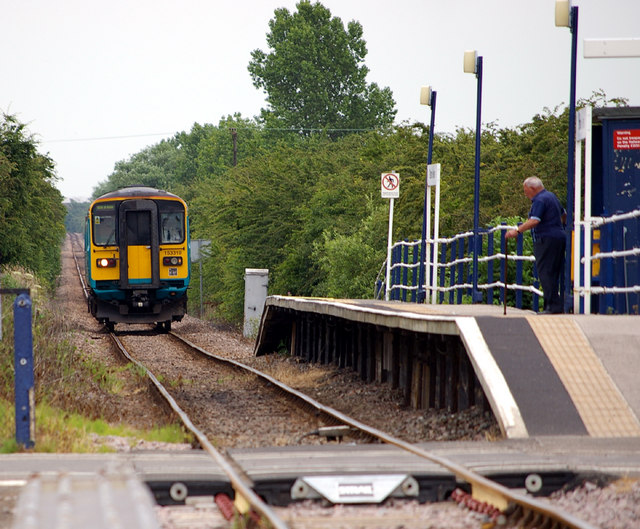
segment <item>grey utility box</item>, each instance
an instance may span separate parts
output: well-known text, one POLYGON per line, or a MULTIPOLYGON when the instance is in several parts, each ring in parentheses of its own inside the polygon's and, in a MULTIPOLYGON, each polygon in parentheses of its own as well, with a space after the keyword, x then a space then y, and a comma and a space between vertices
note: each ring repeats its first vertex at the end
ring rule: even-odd
POLYGON ((246 337, 253 337, 257 336, 267 294, 269 269, 251 269, 247 268, 245 271, 245 288, 244 311, 244 322, 243 335, 246 337))

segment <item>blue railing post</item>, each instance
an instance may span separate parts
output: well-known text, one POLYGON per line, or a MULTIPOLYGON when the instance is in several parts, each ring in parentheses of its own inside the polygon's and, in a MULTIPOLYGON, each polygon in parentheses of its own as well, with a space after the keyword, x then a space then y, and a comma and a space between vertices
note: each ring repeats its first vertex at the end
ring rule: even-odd
MULTIPOLYGON (((536 289, 540 288, 538 277, 537 266, 534 260, 532 274, 533 272, 533 285, 536 289)), ((532 300, 533 308, 533 312, 539 312, 539 304, 540 298, 538 294, 534 292, 532 300)))
MULTIPOLYGON (((403 249, 401 262, 405 265, 402 270, 402 285, 406 287, 408 284, 408 269, 406 266, 409 262, 408 250, 408 246, 409 245, 405 244, 403 249)), ((406 303, 407 297, 407 291, 405 287, 402 291, 402 301, 406 303)), ((404 243, 409 243, 407 239, 405 239, 404 243)))
MULTIPOLYGON (((523 280, 523 262, 520 260, 516 260, 516 285, 522 286, 523 280)), ((516 255, 521 258, 523 254, 523 235, 521 234, 517 236, 516 251, 516 255)), ((522 290, 518 289, 516 292, 516 307, 521 310, 522 307, 522 290)))
POLYGON ((395 266, 395 265, 400 263, 401 259, 401 249, 396 246, 392 251, 392 268, 391 275, 393 279, 392 286, 391 294, 390 298, 393 300, 399 300, 399 293, 398 288, 394 288, 401 283, 400 268, 395 266))
MULTIPOLYGON (((439 270, 439 286, 443 288, 445 287, 446 269, 441 267, 439 270)), ((441 249, 441 261, 443 264, 446 263, 446 258, 447 244, 443 242, 441 249)), ((445 294, 444 296, 444 290, 439 291, 439 303, 444 303, 445 294)))
POLYGON ((17 443, 22 444, 27 448, 32 448, 34 444, 35 432, 35 399, 32 330, 32 303, 28 293, 20 293, 14 303, 14 340, 15 344, 14 353, 15 415, 16 437, 17 443))
POLYGON ((391 267, 389 272, 389 276, 387 279, 389 287, 389 299, 392 300, 394 299, 395 273, 395 269, 393 267, 395 263, 395 248, 392 248, 390 254, 391 263, 390 265, 391 267))
POLYGON ((418 286, 418 277, 419 273, 416 273, 416 269, 419 268, 419 255, 420 251, 416 249, 416 246, 413 246, 412 251, 412 262, 413 266, 411 275, 412 279, 411 285, 413 288, 411 291, 411 302, 417 302, 416 289, 418 286))
MULTIPOLYGON (((465 257, 465 240, 460 238, 458 248, 458 258, 461 261, 458 266, 457 280, 457 284, 462 284, 466 283, 465 266, 469 271, 469 267, 462 261, 465 257)), ((461 288, 456 289, 457 294, 456 296, 457 304, 462 304, 463 294, 463 289, 461 288)), ((468 248, 468 241, 467 246, 468 248)))
MULTIPOLYGON (((503 258, 500 268, 500 279, 504 286, 507 284, 507 259, 503 258)), ((507 240, 505 236, 505 230, 500 230, 500 250, 503 255, 507 256, 507 240)), ((500 305, 503 305, 505 302, 506 288, 503 287, 500 291, 499 299, 500 301, 500 305)), ((503 222, 502 225, 504 226, 507 224, 503 222)))
MULTIPOLYGON (((494 256, 494 233, 490 228, 488 233, 487 250, 487 256, 494 256)), ((493 259, 490 259, 487 264, 487 283, 491 285, 494 281, 494 275, 493 268, 494 266, 493 259)), ((493 288, 489 288, 487 291, 487 302, 489 305, 493 305, 493 288)))
MULTIPOLYGON (((450 276, 449 285, 450 289, 449 294, 449 304, 454 304, 455 294, 455 290, 450 287, 454 287, 457 283, 457 279, 456 277, 457 271, 457 265, 450 265, 450 276)), ((451 254, 450 261, 452 262, 457 259, 457 245, 463 241, 453 240, 450 246, 450 250, 451 254)))

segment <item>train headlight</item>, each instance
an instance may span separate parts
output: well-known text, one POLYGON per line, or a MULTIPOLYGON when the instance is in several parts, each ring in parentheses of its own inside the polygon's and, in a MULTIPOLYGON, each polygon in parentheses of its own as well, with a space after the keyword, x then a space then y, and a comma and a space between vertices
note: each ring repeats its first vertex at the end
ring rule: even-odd
POLYGON ((178 266, 182 265, 183 261, 182 257, 178 256, 171 256, 169 257, 163 257, 163 265, 166 266, 178 266))
POLYGON ((98 268, 112 268, 116 266, 117 260, 114 258, 99 258, 96 260, 96 264, 98 268))

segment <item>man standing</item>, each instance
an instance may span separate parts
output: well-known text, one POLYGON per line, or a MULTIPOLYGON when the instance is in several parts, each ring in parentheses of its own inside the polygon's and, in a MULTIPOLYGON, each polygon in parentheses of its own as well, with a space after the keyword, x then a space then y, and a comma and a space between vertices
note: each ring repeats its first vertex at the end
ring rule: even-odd
POLYGON ((528 220, 523 223, 516 229, 508 231, 505 235, 507 239, 517 237, 518 233, 531 229, 532 233, 536 263, 539 277, 544 295, 544 307, 543 314, 555 314, 562 313, 563 309, 559 292, 560 277, 562 273, 566 242, 566 236, 563 226, 566 221, 566 213, 555 194, 545 189, 541 180, 536 177, 529 177, 523 183, 524 193, 532 202, 528 220))

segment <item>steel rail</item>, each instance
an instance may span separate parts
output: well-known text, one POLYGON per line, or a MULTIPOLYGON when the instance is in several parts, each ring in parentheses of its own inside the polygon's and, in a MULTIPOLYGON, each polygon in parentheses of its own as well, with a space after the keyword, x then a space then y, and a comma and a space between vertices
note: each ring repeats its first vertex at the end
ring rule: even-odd
POLYGON ((385 443, 395 446, 437 464, 453 473, 456 477, 468 483, 471 487, 474 498, 488 503, 503 511, 512 506, 517 506, 523 514, 534 513, 541 515, 554 523, 553 527, 572 529, 596 529, 596 527, 553 506, 523 495, 493 481, 451 460, 434 454, 408 442, 401 440, 373 427, 367 425, 315 400, 307 395, 252 367, 235 360, 221 357, 202 348, 173 331, 170 334, 198 352, 217 361, 232 365, 252 373, 283 391, 297 398, 320 412, 385 443))
POLYGON ((76 269, 79 277, 85 299, 88 299, 88 290, 82 273, 79 266, 78 260, 75 253, 74 248, 74 240, 75 238, 77 243, 77 234, 73 233, 70 238, 72 254, 75 264, 76 269))
MULTIPOLYGON (((307 395, 252 367, 237 361, 216 355, 200 347, 173 331, 169 334, 205 356, 250 372, 322 413, 385 443, 395 446, 439 465, 470 485, 475 499, 488 503, 503 511, 515 506, 515 511, 522 519, 532 513, 542 516, 551 521, 553 527, 571 529, 597 529, 596 527, 553 506, 515 492, 449 459, 431 453, 417 446, 392 436, 373 427, 367 425, 315 400, 307 395)), ((112 340, 129 360, 143 369, 186 426, 196 437, 205 450, 213 457, 230 479, 233 486, 246 500, 276 528, 284 529, 289 527, 244 482, 222 455, 213 447, 204 434, 197 429, 154 375, 143 365, 131 357, 114 333, 110 333, 112 340)), ((74 254, 79 276, 84 289, 84 283, 74 254)), ((513 513, 509 521, 513 522, 513 513)))
MULTIPOLYGON (((286 523, 280 519, 270 507, 264 503, 260 497, 245 483, 221 453, 217 451, 204 434, 194 426, 190 419, 156 377, 146 367, 131 356, 122 343, 112 332, 108 334, 116 346, 129 361, 143 370, 160 393, 178 416, 188 430, 195 436, 202 447, 216 462, 229 478, 236 493, 242 496, 249 504, 253 508, 268 520, 274 529, 288 529, 286 523)), ((86 298, 88 296, 85 284, 73 247, 73 236, 72 238, 72 252, 79 278, 86 298)))
POLYGON ((228 477, 237 495, 241 496, 252 508, 260 514, 276 529, 288 529, 288 525, 265 503, 241 477, 223 455, 213 446, 204 433, 197 428, 186 413, 180 407, 175 400, 151 371, 143 364, 132 357, 114 333, 108 333, 112 340, 121 353, 132 363, 142 369, 153 383, 156 388, 178 416, 187 429, 194 434, 201 446, 216 462, 228 477))

